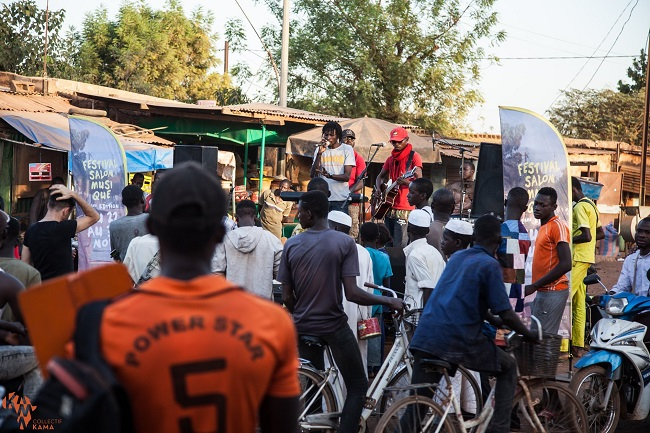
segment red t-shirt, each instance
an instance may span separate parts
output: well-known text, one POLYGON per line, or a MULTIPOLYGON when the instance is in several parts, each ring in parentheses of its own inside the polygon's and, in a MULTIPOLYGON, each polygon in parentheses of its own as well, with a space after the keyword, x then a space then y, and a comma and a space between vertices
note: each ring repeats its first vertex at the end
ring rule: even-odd
POLYGON ((356 164, 352 169, 349 181, 349 187, 351 188, 356 182, 357 177, 365 170, 366 166, 364 159, 354 150, 355 164, 356 164))
MULTIPOLYGON (((416 208, 409 205, 407 198, 408 190, 408 185, 400 185, 396 199, 393 208, 401 210, 412 210, 416 208)), ((393 157, 389 156, 383 166, 383 169, 387 170, 392 181, 393 181, 406 172, 402 170, 398 173, 394 171, 393 157)), ((406 171, 414 167, 418 167, 422 168, 423 165, 421 156, 415 151, 409 168, 408 166, 406 171)))

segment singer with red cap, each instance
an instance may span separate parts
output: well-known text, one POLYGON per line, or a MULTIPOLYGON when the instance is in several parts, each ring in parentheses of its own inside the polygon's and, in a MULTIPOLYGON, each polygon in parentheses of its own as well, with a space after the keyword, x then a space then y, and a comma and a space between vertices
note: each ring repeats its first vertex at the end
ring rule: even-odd
POLYGON ((396 127, 390 133, 389 140, 393 147, 393 151, 384 164, 381 171, 376 180, 375 190, 374 194, 381 200, 381 187, 388 179, 397 184, 397 193, 391 209, 383 219, 393 238, 393 246, 405 247, 407 240, 407 234, 406 230, 409 212, 415 208, 409 204, 407 197, 409 184, 412 179, 422 177, 422 159, 409 142, 408 132, 403 127, 396 127), (410 171, 413 176, 405 177, 410 171))

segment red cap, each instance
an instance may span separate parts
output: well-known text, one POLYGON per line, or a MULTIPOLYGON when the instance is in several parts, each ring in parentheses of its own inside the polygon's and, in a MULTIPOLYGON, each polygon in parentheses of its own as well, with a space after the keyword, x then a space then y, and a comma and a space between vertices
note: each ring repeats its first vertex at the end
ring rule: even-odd
POLYGON ((392 141, 402 141, 407 138, 408 138, 408 133, 405 128, 399 127, 395 127, 390 133, 389 140, 392 141))

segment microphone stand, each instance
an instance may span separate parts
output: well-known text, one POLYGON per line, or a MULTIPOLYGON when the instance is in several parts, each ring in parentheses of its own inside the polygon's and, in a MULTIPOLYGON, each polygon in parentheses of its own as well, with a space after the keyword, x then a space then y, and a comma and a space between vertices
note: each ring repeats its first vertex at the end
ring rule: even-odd
MULTIPOLYGON (((353 185, 354 187, 361 180, 361 191, 360 204, 361 208, 359 214, 359 225, 363 224, 365 220, 365 179, 367 178, 366 174, 370 164, 373 160, 381 147, 379 146, 370 146, 375 148, 374 153, 370 156, 371 149, 368 150, 368 159, 366 162, 366 167, 357 177, 353 185)), ((342 210, 345 204, 350 198, 353 192, 351 189, 348 196, 341 207, 342 210)))

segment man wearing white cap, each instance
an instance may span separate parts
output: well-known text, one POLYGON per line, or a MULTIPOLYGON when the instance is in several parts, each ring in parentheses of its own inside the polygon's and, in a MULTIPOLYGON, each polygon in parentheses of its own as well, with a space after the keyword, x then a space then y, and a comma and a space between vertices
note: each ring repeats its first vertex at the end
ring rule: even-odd
POLYGON ((447 223, 443 232, 443 235, 441 243, 441 249, 443 254, 448 258, 457 251, 465 249, 468 247, 472 240, 473 228, 471 223, 457 219, 451 219, 447 223))
POLYGON ((445 267, 445 262, 439 251, 427 243, 426 237, 429 231, 431 217, 427 212, 417 208, 409 213, 407 231, 410 242, 404 249, 406 260, 405 293, 408 297, 404 300, 412 308, 423 308, 445 267))
MULTIPOLYGON (((361 306, 344 298, 343 301, 343 309, 348 318, 348 324, 358 341, 364 365, 364 371, 367 371, 367 340, 358 340, 357 327, 357 321, 371 318, 371 306, 361 306)), ((359 271, 360 275, 356 277, 356 282, 357 286, 366 291, 365 283, 374 283, 374 278, 372 264, 372 260, 369 252, 359 244, 355 244, 357 248, 359 265, 359 271)), ((352 218, 348 215, 340 211, 330 211, 328 215, 329 228, 349 235, 352 224, 352 218)))

